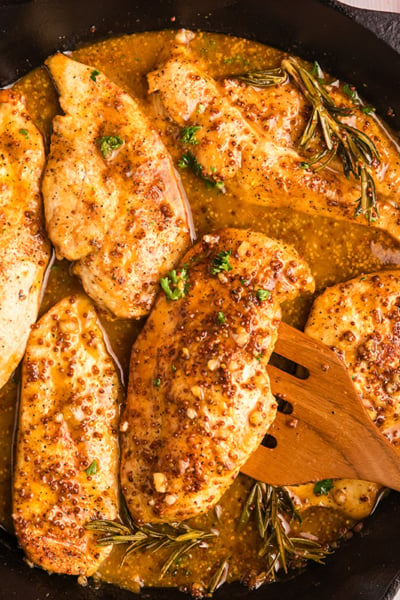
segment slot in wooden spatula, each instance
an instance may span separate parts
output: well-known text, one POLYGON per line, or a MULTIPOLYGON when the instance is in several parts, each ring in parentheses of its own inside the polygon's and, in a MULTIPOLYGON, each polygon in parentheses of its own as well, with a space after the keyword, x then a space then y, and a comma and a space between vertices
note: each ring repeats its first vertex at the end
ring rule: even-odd
POLYGON ((276 448, 260 446, 240 471, 256 479, 276 486, 303 483, 332 478, 348 478, 372 481, 400 491, 400 449, 396 450, 374 425, 362 404, 344 364, 328 347, 282 322, 274 352, 306 368, 309 372, 308 379, 300 379, 269 364, 268 369, 272 390, 276 396, 289 402, 294 407, 291 415, 279 412, 273 426, 268 430, 269 440, 277 440, 276 448))

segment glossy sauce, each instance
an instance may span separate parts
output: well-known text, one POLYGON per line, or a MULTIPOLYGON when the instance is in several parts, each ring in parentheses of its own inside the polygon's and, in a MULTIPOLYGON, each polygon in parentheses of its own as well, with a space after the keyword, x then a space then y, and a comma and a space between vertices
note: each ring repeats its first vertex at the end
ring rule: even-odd
MULTIPOLYGON (((186 169, 181 175, 192 209, 198 237, 223 226, 250 228, 294 245, 310 266, 316 281, 317 293, 328 285, 349 279, 361 273, 374 271, 400 264, 400 245, 386 234, 369 227, 298 214, 288 209, 266 209, 251 203, 251 198, 238 197, 209 188, 186 169)), ((220 508, 193 520, 191 524, 200 529, 218 528, 219 535, 210 541, 208 548, 196 548, 160 580, 160 568, 170 551, 153 554, 133 555, 121 569, 120 564, 123 549, 116 547, 111 556, 101 567, 99 577, 136 591, 142 586, 177 586, 191 588, 194 593, 206 584, 218 564, 223 560, 229 561, 228 581, 242 578, 250 569, 254 572, 263 571, 263 560, 258 557, 259 539, 255 527, 250 523, 242 533, 237 530, 237 521, 252 482, 241 474, 220 502, 220 508)), ((148 97, 145 75, 155 67, 161 50, 173 38, 174 32, 159 32, 127 36, 102 42, 74 52, 73 57, 102 71, 125 90, 134 95, 160 132, 176 164, 183 151, 172 128, 157 115, 148 97)), ((303 516, 302 531, 315 535, 321 540, 335 540, 347 535, 356 522, 368 515, 375 502, 379 489, 377 485, 343 480, 337 482, 328 495, 315 496, 312 484, 292 488, 303 516)), ((196 36, 191 46, 207 61, 210 74, 215 77, 277 65, 283 53, 257 43, 217 34, 202 33, 196 36)), ((10 510, 10 464, 18 378, 17 373, 0 392, 0 522, 7 528, 11 527, 10 510)), ((52 117, 59 109, 56 95, 46 70, 41 67, 15 85, 25 95, 29 112, 48 142, 52 117)), ((130 350, 143 322, 112 319, 102 313, 102 320, 111 345, 127 378, 130 350)), ((68 262, 63 261, 52 264, 41 308, 41 314, 66 295, 81 288, 79 281, 71 275, 68 262)), ((298 327, 303 327, 313 297, 304 296, 284 307, 284 320, 298 327)))

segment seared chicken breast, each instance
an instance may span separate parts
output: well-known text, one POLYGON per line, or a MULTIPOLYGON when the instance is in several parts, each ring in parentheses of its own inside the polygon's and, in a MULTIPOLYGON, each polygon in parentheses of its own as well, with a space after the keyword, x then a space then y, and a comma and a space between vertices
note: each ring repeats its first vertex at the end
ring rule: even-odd
POLYGON ((10 90, 2 90, 0 94, 0 225, 1 233, 0 256, 0 388, 5 384, 22 358, 31 327, 37 317, 39 306, 43 279, 50 255, 50 247, 44 234, 40 181, 44 164, 44 150, 41 136, 26 111, 23 99, 10 90))
POLYGON ((361 276, 344 283, 335 285, 325 290, 315 301, 311 310, 305 331, 309 335, 323 342, 337 353, 344 361, 351 374, 354 385, 371 417, 382 432, 394 443, 400 444, 400 293, 400 270, 383 272, 361 276))
POLYGON ((270 239, 262 234, 243 230, 227 229, 205 237, 184 256, 178 269, 161 282, 163 290, 132 350, 127 399, 121 422, 122 439, 121 484, 128 507, 134 519, 140 522, 179 521, 208 510, 214 505, 236 477, 242 465, 259 444, 275 416, 276 402, 271 392, 266 367, 275 342, 281 315, 279 304, 301 291, 313 290, 313 280, 308 267, 292 247, 270 239))
MULTIPOLYGON (((292 141, 299 136, 305 121, 304 102, 292 88, 282 91, 269 92, 271 107, 266 96, 255 99, 257 92, 253 89, 245 90, 242 97, 237 89, 238 85, 224 81, 218 82, 207 75, 201 60, 192 53, 188 44, 181 43, 174 46, 167 58, 158 69, 148 74, 149 92, 158 95, 167 114, 182 131, 181 135, 192 158, 186 162, 195 161, 195 170, 208 180, 237 194, 252 194, 253 202, 275 207, 289 207, 302 212, 368 224, 366 219, 354 216, 360 195, 360 181, 345 178, 341 168, 328 168, 318 171, 308 168, 304 157, 297 152, 292 141), (279 108, 279 116, 272 114, 275 108, 279 108)), ((374 121, 370 119, 365 121, 364 130, 387 141, 381 145, 391 158, 386 156, 378 171, 378 210, 380 216, 373 225, 385 230, 400 240, 400 223, 398 183, 400 179, 399 157, 398 150, 374 121), (388 177, 385 173, 389 165, 395 165, 396 171, 388 177)))
POLYGON ((97 536, 85 529, 85 524, 94 519, 116 519, 118 512, 118 407, 122 392, 118 372, 107 350, 101 327, 93 306, 87 298, 82 296, 71 296, 61 301, 42 317, 33 329, 29 339, 23 365, 13 493, 13 519, 18 540, 30 561, 51 572, 88 575, 93 574, 111 549, 97 547, 97 536))
POLYGON ((84 65, 58 53, 46 61, 60 94, 60 103, 65 114, 54 118, 50 152, 42 185, 45 207, 47 228, 58 257, 76 261, 74 270, 79 276, 87 293, 99 304, 119 317, 138 318, 147 314, 153 301, 160 277, 170 270, 190 243, 189 218, 183 190, 168 154, 160 138, 132 98, 92 67, 84 65))

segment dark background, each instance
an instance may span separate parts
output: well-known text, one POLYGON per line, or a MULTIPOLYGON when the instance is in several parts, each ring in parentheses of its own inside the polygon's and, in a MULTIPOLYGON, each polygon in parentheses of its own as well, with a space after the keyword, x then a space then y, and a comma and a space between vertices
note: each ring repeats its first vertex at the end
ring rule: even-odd
POLYGON ((398 52, 400 52, 400 14, 389 13, 367 10, 362 10, 348 6, 340 2, 333 0, 326 0, 324 3, 334 8, 343 14, 348 16, 371 31, 376 35, 394 48, 398 52))
MULTIPOLYGON (((324 68, 362 89, 362 93, 394 127, 400 129, 400 56, 393 49, 400 51, 400 16, 353 9, 332 0, 28 0, 0 0, 0 85, 9 85, 57 49, 66 50, 114 34, 170 27, 191 27, 241 35, 292 51, 306 58, 319 61, 324 68), (367 27, 369 31, 359 27, 358 22, 367 27)), ((326 567, 313 565, 295 579, 262 588, 251 594, 239 585, 226 586, 215 594, 215 599, 234 600, 249 598, 255 600, 390 600, 400 586, 400 495, 392 492, 383 502, 376 514, 366 520, 364 529, 344 544, 338 553, 328 558, 326 567)), ((0 600, 133 600, 132 594, 106 585, 79 588, 74 578, 46 574, 38 568, 31 569, 25 564, 12 536, 0 532, 0 600)), ((174 600, 187 597, 174 590, 157 590, 150 593, 153 600, 174 600)), ((145 592, 141 597, 149 598, 145 592)))

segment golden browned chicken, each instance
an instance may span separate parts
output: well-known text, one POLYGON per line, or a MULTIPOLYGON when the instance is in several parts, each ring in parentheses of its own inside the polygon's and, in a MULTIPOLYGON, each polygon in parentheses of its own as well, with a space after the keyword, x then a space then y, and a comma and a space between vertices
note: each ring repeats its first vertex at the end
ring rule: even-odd
POLYGON ((35 322, 39 307, 42 283, 50 255, 50 247, 44 235, 42 207, 39 184, 44 164, 44 150, 41 136, 26 111, 24 102, 21 97, 9 90, 2 90, 0 94, 0 229, 1 233, 0 256, 0 388, 5 384, 23 356, 31 325, 35 322))
MULTIPOLYGON (((181 43, 174 46, 168 58, 159 68, 148 75, 149 92, 158 94, 168 115, 180 129, 186 153, 183 157, 183 167, 185 162, 203 177, 238 194, 245 193, 253 198, 253 202, 269 206, 290 207, 298 211, 368 224, 367 218, 354 216, 360 195, 360 182, 353 178, 347 179, 337 164, 318 171, 311 169, 294 146, 306 121, 305 103, 291 87, 260 92, 253 88, 245 89, 241 97, 242 87, 233 81, 217 82, 207 75, 201 60, 193 55, 188 44, 181 43), (278 117, 274 108, 280 109, 278 117)), ((370 117, 359 117, 363 130, 381 141, 382 161, 378 171, 378 194, 377 207, 380 216, 374 224, 400 239, 400 221, 398 184, 400 177, 398 148, 388 140, 380 126, 370 117), (387 173, 389 167, 396 167, 392 173, 387 173)))
POLYGON ((355 387, 374 422, 389 439, 397 445, 400 441, 400 271, 386 271, 362 276, 326 289, 314 302, 305 330, 308 335, 318 339, 330 347, 343 359, 351 374, 355 387))
POLYGON ((46 61, 60 94, 60 103, 66 115, 54 117, 50 151, 42 187, 44 196, 47 228, 58 257, 78 261, 73 269, 80 277, 87 293, 98 303, 119 317, 138 318, 147 314, 153 302, 159 279, 169 271, 190 243, 189 218, 183 190, 168 154, 160 138, 132 98, 92 67, 77 62, 58 53, 46 61))
POLYGON ((313 290, 313 281, 308 267, 298 256, 294 249, 261 234, 243 230, 227 229, 206 236, 185 255, 178 269, 161 281, 163 290, 132 350, 127 401, 121 423, 122 439, 121 484, 128 507, 134 519, 141 522, 179 521, 210 509, 234 480, 244 462, 257 447, 275 416, 276 403, 271 393, 266 367, 275 342, 281 314, 279 304, 300 291, 313 290))
POLYGON ((23 364, 20 408, 13 491, 13 519, 18 540, 30 560, 48 571, 61 573, 91 575, 110 551, 96 545, 96 535, 84 529, 87 522, 98 518, 115 519, 118 513, 118 410, 122 391, 117 370, 107 350, 100 324, 92 303, 84 296, 71 296, 61 301, 42 317, 31 332, 23 364))

